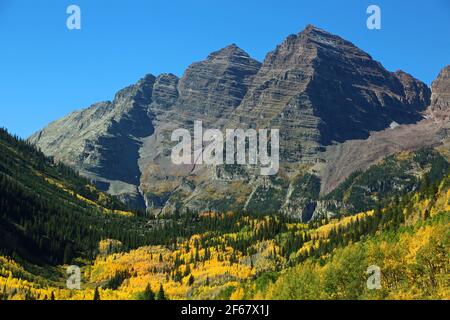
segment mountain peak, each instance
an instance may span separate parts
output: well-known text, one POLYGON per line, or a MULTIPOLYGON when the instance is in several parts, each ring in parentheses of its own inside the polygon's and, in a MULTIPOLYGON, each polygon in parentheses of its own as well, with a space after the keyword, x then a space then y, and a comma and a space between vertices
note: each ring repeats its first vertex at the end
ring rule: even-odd
POLYGON ((338 39, 344 40, 343 39, 325 30, 315 26, 311 24, 310 24, 306 26, 304 30, 303 30, 297 34, 298 37, 309 38, 315 38, 320 37, 338 39))
POLYGON ((444 80, 448 81, 448 80, 450 77, 450 65, 448 65, 442 69, 439 74, 436 80, 441 81, 439 80, 444 80))
POLYGON ((148 86, 148 85, 152 86, 156 79, 156 77, 152 74, 147 74, 137 81, 136 85, 141 86, 148 86))
POLYGON ((237 50, 241 50, 235 43, 231 43, 231 44, 223 48, 224 49, 237 50))
POLYGON ((217 51, 213 52, 209 55, 207 59, 209 60, 220 59, 229 59, 235 57, 239 57, 250 58, 249 54, 239 47, 234 43, 231 44, 217 51))
POLYGON ((258 72, 261 64, 257 61, 253 59, 243 50, 233 43, 221 49, 210 54, 206 60, 194 63, 188 67, 178 84, 179 98, 177 105, 181 106, 182 110, 202 115, 209 114, 207 115, 224 116, 225 109, 229 113, 240 103, 253 79, 254 75, 258 72))
POLYGON ((318 44, 322 46, 340 46, 345 47, 348 49, 357 49, 357 47, 351 42, 344 39, 337 35, 331 33, 323 29, 317 27, 313 25, 309 24, 306 28, 297 35, 300 39, 312 41, 313 43, 318 44))
POLYGON ((307 33, 318 32, 332 35, 331 34, 323 29, 322 29, 311 24, 308 24, 302 32, 299 33, 307 33))
POLYGON ((134 84, 128 86, 118 91, 115 96, 114 101, 118 102, 117 101, 136 98, 136 95, 140 95, 140 97, 145 97, 146 99, 150 99, 153 86, 156 78, 153 74, 147 74, 139 80, 134 84))
POLYGON ((268 54, 269 61, 274 58, 274 56, 281 52, 296 54, 305 50, 310 52, 311 56, 316 54, 317 50, 328 52, 339 52, 344 55, 349 54, 356 55, 364 59, 371 59, 371 57, 352 43, 338 36, 316 26, 310 24, 305 27, 305 29, 298 33, 289 35, 275 50, 268 54))
POLYGON ((436 117, 446 117, 450 115, 450 64, 441 70, 437 78, 433 81, 432 85, 431 110, 436 117))

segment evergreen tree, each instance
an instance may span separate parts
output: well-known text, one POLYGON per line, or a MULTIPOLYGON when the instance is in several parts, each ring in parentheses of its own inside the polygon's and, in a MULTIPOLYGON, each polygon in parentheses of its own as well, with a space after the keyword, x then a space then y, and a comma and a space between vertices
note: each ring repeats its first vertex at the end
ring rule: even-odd
POLYGON ((145 289, 141 296, 141 300, 155 300, 155 295, 151 288, 150 284, 148 284, 145 289))
POLYGON ((189 275, 191 273, 190 264, 187 264, 183 275, 185 277, 189 275))
POLYGON ((157 300, 163 301, 161 300, 167 300, 163 287, 162 283, 161 285, 160 283, 160 288, 157 294, 156 299, 157 300))
POLYGON ((188 280, 188 285, 191 286, 193 285, 195 280, 193 275, 190 275, 189 279, 188 280))
POLYGON ((100 294, 98 288, 99 287, 96 287, 94 293, 93 301, 94 299, 94 301, 98 301, 102 299, 100 299, 100 294))
POLYGON ((72 245, 69 243, 67 243, 65 247, 64 252, 63 263, 66 264, 70 264, 72 260, 72 245))

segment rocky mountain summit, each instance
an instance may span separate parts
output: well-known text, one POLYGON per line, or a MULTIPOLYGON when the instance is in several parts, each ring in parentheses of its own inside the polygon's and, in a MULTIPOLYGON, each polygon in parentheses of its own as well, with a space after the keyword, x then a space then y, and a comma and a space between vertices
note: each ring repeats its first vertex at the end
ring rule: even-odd
POLYGON ((433 85, 433 92, 423 83, 403 71, 389 72, 378 62, 350 42, 311 25, 298 34, 289 36, 260 63, 234 44, 211 54, 204 60, 190 65, 181 78, 171 74, 148 75, 133 85, 118 92, 113 101, 102 102, 64 117, 31 136, 28 140, 37 145, 44 153, 73 166, 104 190, 135 206, 146 208, 151 214, 168 214, 189 209, 198 211, 211 210, 219 211, 240 210, 287 213, 308 221, 315 212, 321 197, 335 188, 356 170, 367 168, 387 155, 404 150, 414 150, 425 146, 442 144, 445 139, 447 122, 442 117, 449 105, 449 67, 443 70, 433 85), (273 177, 260 177, 253 166, 238 166, 174 165, 170 158, 172 146, 171 133, 178 128, 192 129, 194 121, 202 121, 206 128, 264 128, 280 130, 280 152, 281 168, 279 174, 273 177), (416 139, 411 139, 411 133, 415 134, 416 139))
POLYGON ((253 59, 244 51, 233 44, 209 55, 205 61, 195 63, 188 67, 180 81, 178 86, 179 98, 175 105, 176 108, 190 115, 195 116, 203 115, 215 118, 226 117, 239 105, 246 93, 261 65, 259 62, 253 59))
POLYGON ((450 118, 450 65, 444 68, 439 74, 436 80, 432 84, 432 91, 430 112, 433 117, 437 117, 450 118))
POLYGON ((403 72, 390 73, 381 64, 375 61, 367 54, 346 40, 310 25, 303 32, 289 37, 273 51, 268 54, 253 82, 252 88, 243 100, 236 113, 239 118, 237 122, 269 127, 279 127, 282 137, 282 147, 284 159, 290 162, 302 160, 314 160, 316 153, 324 146, 352 139, 368 138, 370 132, 385 129, 393 122, 400 123, 412 123, 421 119, 420 113, 429 104, 430 92, 426 85, 403 72))

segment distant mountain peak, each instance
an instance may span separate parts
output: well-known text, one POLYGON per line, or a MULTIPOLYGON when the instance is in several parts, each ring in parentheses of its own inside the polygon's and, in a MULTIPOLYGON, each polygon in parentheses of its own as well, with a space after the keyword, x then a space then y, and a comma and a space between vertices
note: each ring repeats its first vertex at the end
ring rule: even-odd
POLYGON ((115 95, 115 101, 119 101, 127 99, 135 99, 137 95, 146 99, 150 98, 152 88, 156 78, 153 74, 147 74, 139 80, 136 84, 133 84, 122 89, 115 95))
POLYGON ((297 54, 300 52, 308 51, 311 57, 316 54, 317 51, 326 52, 336 52, 344 55, 347 54, 358 56, 363 59, 372 59, 372 57, 351 42, 316 26, 309 24, 300 33, 289 35, 282 43, 277 46, 275 50, 269 53, 265 58, 269 58, 268 62, 271 63, 275 56, 280 53, 293 54, 297 54))
POLYGON ((309 42, 312 42, 321 46, 330 47, 341 47, 347 50, 354 50, 364 54, 370 57, 369 55, 361 50, 355 45, 351 42, 339 36, 317 27, 313 25, 308 25, 303 31, 298 34, 298 37, 303 40, 309 40, 309 42))
POLYGON ((431 105, 430 109, 435 117, 443 117, 447 118, 450 117, 450 64, 441 70, 437 78, 433 81, 432 86, 432 90, 431 105))
POLYGON ((448 65, 442 69, 439 74, 437 78, 433 83, 433 85, 437 85, 437 83, 443 81, 447 82, 450 81, 450 65, 448 65))
POLYGON ((331 33, 327 32, 327 31, 316 26, 312 24, 308 24, 305 28, 301 33, 322 33, 331 35, 331 33))
POLYGON ((241 57, 250 58, 250 55, 234 43, 231 44, 217 51, 213 52, 209 55, 207 59, 211 60, 219 58, 226 58, 224 59, 235 57, 241 57))
POLYGON ((147 74, 143 76, 139 81, 140 82, 154 82, 156 78, 153 74, 147 74))

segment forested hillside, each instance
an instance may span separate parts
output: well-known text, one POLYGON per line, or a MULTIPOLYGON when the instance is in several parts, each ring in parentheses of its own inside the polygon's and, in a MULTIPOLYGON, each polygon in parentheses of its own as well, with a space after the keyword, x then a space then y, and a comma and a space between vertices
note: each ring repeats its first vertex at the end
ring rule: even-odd
POLYGON ((0 252, 6 255, 23 258, 34 263, 55 265, 70 262, 76 257, 91 259, 95 257, 99 240, 110 238, 120 240, 125 248, 129 249, 152 243, 170 243, 175 235, 180 234, 181 228, 178 224, 164 223, 156 225, 144 218, 142 213, 128 209, 124 204, 107 194, 99 191, 86 179, 81 177, 72 169, 45 156, 28 143, 8 134, 5 130, 0 129, 0 252), (166 228, 168 232, 160 232, 160 228, 166 228))
POLYGON ((428 149, 392 156, 364 171, 353 175, 335 191, 319 200, 340 207, 339 215, 331 216, 325 214, 306 224, 278 213, 262 214, 256 210, 241 212, 189 212, 160 219, 147 217, 142 213, 129 210, 114 198, 96 190, 88 181, 66 166, 55 163, 31 146, 1 130, 0 138, 0 299, 194 299, 432 299, 449 299, 450 180, 448 163, 436 150, 428 149), (82 272, 81 290, 67 290, 65 268, 70 264, 80 265, 82 272), (380 266, 382 275, 382 289, 368 291, 366 269, 371 265, 380 266))

